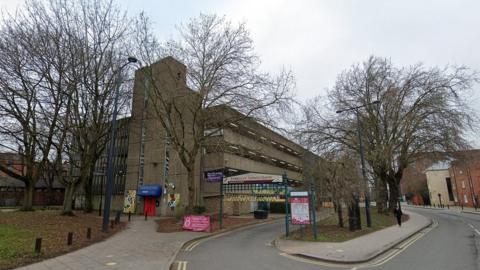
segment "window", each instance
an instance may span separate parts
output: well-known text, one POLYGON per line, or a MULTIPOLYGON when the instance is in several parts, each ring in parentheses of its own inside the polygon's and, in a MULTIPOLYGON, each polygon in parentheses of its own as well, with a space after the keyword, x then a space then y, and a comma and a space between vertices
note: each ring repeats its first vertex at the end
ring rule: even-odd
POLYGON ((223 129, 215 128, 211 128, 213 129, 205 129, 204 132, 204 136, 219 136, 223 135, 223 129))
POLYGON ((465 193, 464 196, 464 203, 468 203, 467 195, 465 193))
POLYGON ((465 181, 462 181, 462 188, 465 189, 465 181))

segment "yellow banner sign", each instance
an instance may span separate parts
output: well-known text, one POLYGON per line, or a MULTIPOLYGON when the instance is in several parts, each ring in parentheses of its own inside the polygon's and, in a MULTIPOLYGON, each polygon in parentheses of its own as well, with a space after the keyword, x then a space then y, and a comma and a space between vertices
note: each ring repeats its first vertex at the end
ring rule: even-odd
POLYGON ((282 202, 286 201, 284 199, 279 197, 280 196, 262 196, 246 195, 242 195, 238 194, 240 195, 226 195, 224 201, 243 202, 282 202))

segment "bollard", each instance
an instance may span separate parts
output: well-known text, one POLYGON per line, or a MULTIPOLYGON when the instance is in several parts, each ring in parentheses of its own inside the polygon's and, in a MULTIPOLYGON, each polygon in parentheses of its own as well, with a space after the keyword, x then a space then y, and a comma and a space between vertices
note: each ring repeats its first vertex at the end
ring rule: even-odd
POLYGON ((464 209, 463 204, 461 204, 461 208, 463 212, 464 209))
POLYGON ((110 220, 110 226, 112 230, 114 227, 114 220, 110 220))
POLYGON ((68 234, 67 241, 67 245, 70 246, 72 245, 73 239, 73 232, 69 232, 68 234))
POLYGON ((40 253, 41 251, 42 238, 36 238, 35 245, 35 253, 40 253))
POLYGON ((449 210, 449 205, 447 205, 447 209, 449 210))
POLYGON ((86 234, 87 239, 91 239, 91 229, 89 226, 87 229, 87 236, 86 234))
POLYGON ((130 223, 131 217, 131 211, 129 211, 128 214, 128 220, 130 223))
POLYGON ((145 211, 145 222, 147 219, 147 213, 145 211))

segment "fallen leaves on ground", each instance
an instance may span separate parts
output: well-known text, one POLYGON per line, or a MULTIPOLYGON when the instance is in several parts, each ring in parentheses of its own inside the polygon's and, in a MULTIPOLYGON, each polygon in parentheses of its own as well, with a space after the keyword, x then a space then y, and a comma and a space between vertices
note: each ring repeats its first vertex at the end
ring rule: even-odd
POLYGON ((94 214, 87 214, 80 212, 75 212, 75 216, 61 216, 59 211, 44 211, 24 212, 20 211, 10 212, 0 212, 0 228, 14 228, 22 232, 10 232, 9 235, 19 236, 0 243, 6 248, 12 250, 11 256, 4 255, 0 257, 0 269, 7 269, 30 263, 69 252, 102 240, 119 231, 124 227, 124 222, 117 225, 107 233, 101 232, 102 218, 94 214), (42 237, 42 249, 40 254, 34 254, 35 238, 42 237), (73 242, 71 246, 67 246, 67 237, 69 232, 73 232, 73 242), (87 239, 87 228, 91 228, 91 239, 87 239), (22 238, 22 243, 16 242, 18 238, 22 238))

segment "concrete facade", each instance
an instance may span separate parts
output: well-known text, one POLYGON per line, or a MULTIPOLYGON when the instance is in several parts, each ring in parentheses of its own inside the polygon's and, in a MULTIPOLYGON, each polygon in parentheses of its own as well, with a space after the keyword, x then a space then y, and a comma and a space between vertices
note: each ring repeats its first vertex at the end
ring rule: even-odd
MULTIPOLYGON (((193 142, 193 136, 187 132, 193 124, 192 108, 197 100, 197 94, 186 86, 186 66, 170 57, 166 57, 148 68, 142 68, 136 72, 133 93, 132 114, 128 122, 128 151, 126 157, 125 182, 117 185, 123 185, 124 193, 115 193, 111 208, 118 211, 124 207, 124 195, 138 191, 141 186, 150 185, 160 185, 164 190, 164 195, 156 199, 156 215, 175 216, 182 215, 188 203, 188 186, 187 182, 188 172, 183 165, 178 153, 169 142, 168 135, 163 127, 156 104, 158 95, 165 95, 172 101, 179 112, 175 114, 168 124, 175 126, 175 132, 184 132, 180 140, 188 146, 193 142), (175 208, 168 207, 168 199, 173 195, 177 199, 175 208), (152 80, 145 80, 146 73, 152 80), (156 83, 155 88, 150 84, 156 83)), ((234 174, 252 172, 277 175, 287 174, 289 186, 302 186, 305 149, 277 133, 232 109, 222 106, 212 107, 207 116, 212 119, 204 131, 210 134, 209 138, 201 147, 194 165, 194 205, 205 206, 208 212, 218 212, 220 193, 220 182, 207 182, 204 175, 208 172, 221 171, 225 177, 234 174), (226 126, 218 127, 217 122, 221 117, 232 117, 238 120, 226 126)), ((249 212, 256 207, 256 203, 242 202, 224 202, 225 212, 231 214, 249 212)), ((142 213, 145 202, 143 197, 136 196, 135 209, 137 213, 142 213)))

